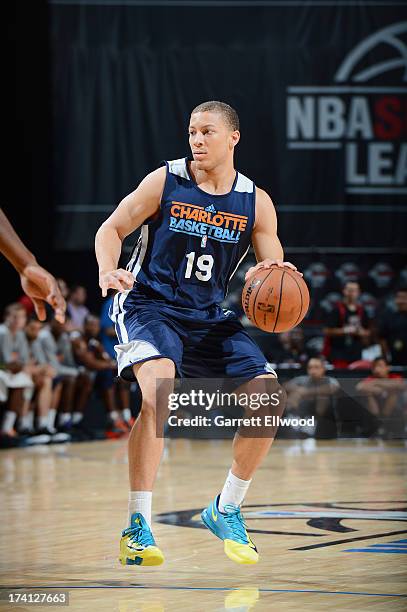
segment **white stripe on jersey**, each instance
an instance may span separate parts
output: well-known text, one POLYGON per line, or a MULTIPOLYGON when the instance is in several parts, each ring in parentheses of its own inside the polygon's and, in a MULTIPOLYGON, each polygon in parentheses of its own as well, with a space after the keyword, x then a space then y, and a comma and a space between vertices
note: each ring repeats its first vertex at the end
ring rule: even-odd
POLYGON ((238 178, 235 187, 234 191, 244 193, 253 193, 254 189, 254 185, 253 181, 248 178, 244 175, 239 172, 238 173, 238 178))
MULTIPOLYGON (((139 251, 137 259, 136 264, 132 272, 135 279, 137 279, 137 276, 141 268, 146 252, 148 244, 149 232, 148 224, 144 224, 141 229, 141 247, 139 251)), ((136 249, 136 253, 137 251, 139 249, 136 249)), ((127 268, 130 270, 130 267, 127 268)))
POLYGON ((185 179, 190 180, 190 178, 187 171, 185 158, 179 158, 181 159, 172 160, 167 162, 168 164, 169 171, 170 173, 181 177, 185 179))
POLYGON ((228 283, 229 284, 231 280, 241 263, 244 259, 249 251, 250 245, 248 247, 238 262, 235 268, 231 274, 229 278, 228 283))

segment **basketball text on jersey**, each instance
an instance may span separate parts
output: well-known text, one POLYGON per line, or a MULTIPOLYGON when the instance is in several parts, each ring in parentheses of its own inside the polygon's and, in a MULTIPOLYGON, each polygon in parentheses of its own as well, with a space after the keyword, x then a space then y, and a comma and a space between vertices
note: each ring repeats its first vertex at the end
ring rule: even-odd
POLYGON ((146 221, 142 226, 139 238, 127 267, 133 274, 136 282, 129 298, 117 298, 115 308, 122 313, 125 299, 127 308, 133 298, 137 302, 136 292, 153 291, 175 305, 200 311, 221 303, 227 292, 228 283, 249 249, 255 218, 255 187, 254 182, 237 171, 229 193, 223 194, 211 194, 200 189, 189 173, 188 157, 166 162, 167 172, 159 213, 146 221))
POLYGON ((169 229, 173 231, 200 237, 207 236, 215 240, 232 243, 238 242, 241 232, 245 230, 247 225, 248 220, 247 216, 230 213, 217 210, 212 204, 206 207, 196 205, 188 203, 173 201, 170 212, 170 220, 169 229))

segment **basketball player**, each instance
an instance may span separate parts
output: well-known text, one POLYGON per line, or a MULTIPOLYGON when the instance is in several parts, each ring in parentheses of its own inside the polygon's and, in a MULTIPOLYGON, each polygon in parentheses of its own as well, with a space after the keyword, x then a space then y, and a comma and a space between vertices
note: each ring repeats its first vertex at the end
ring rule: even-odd
MULTIPOLYGON (((152 491, 163 449, 163 437, 156 436, 156 379, 174 379, 176 374, 194 377, 234 377, 249 380, 262 377, 276 377, 259 348, 244 330, 235 314, 220 307, 230 279, 252 243, 258 263, 248 271, 246 278, 259 268, 268 268, 274 263, 297 270, 291 263, 283 263, 283 250, 277 235, 276 213, 270 197, 234 168, 234 150, 240 138, 237 112, 225 103, 215 101, 201 104, 192 111, 189 128, 189 141, 193 157, 170 161, 144 178, 136 190, 128 195, 99 229, 96 236, 96 253, 99 266, 99 284, 105 297, 109 288, 117 290, 111 311, 119 342, 115 347, 120 375, 127 380, 137 379, 143 398, 141 411, 129 437, 129 467, 130 487, 127 528, 123 531, 120 546, 121 564, 160 565, 164 558, 151 533, 151 511, 152 491), (141 225, 141 234, 126 270, 117 268, 123 239, 141 225)), ((249 438, 236 435, 233 444, 233 462, 222 491, 202 514, 205 525, 224 542, 225 553, 237 563, 257 563, 258 553, 246 530, 240 508, 254 473, 272 443, 272 438, 249 438)))
POLYGON ((65 317, 66 303, 61 293, 56 280, 53 276, 38 264, 34 256, 25 246, 17 235, 3 211, 0 208, 0 250, 3 254, 20 274, 21 284, 24 292, 32 299, 37 316, 40 321, 45 321, 46 317, 45 302, 49 304, 55 311, 55 318, 63 324, 65 317))

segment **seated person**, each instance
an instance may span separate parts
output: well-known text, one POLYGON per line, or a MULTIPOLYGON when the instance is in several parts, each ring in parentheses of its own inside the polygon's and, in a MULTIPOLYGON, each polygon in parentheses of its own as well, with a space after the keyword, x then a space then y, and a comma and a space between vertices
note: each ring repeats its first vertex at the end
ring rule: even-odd
POLYGON ((326 376, 325 363, 320 357, 313 357, 308 361, 307 368, 307 374, 293 378, 285 386, 287 393, 287 409, 291 409, 303 417, 308 416, 316 416, 316 424, 315 437, 320 438, 336 437, 336 427, 333 402, 333 397, 339 392, 340 388, 338 381, 334 378, 326 376))
POLYGON ((379 333, 383 354, 390 359, 392 365, 398 365, 403 366, 407 365, 407 287, 400 287, 396 292, 394 302, 395 306, 395 310, 386 310, 381 317, 379 324, 379 333))
POLYGON ((390 372, 390 368, 386 358, 382 356, 373 360, 371 368, 371 375, 358 383, 356 389, 365 396, 367 397, 367 407, 370 413, 377 418, 378 430, 379 435, 385 435, 389 433, 390 419, 398 413, 405 411, 406 406, 406 402, 403 396, 407 389, 407 384, 400 374, 390 372))
MULTIPOLYGON (((55 427, 56 408, 55 403, 55 392, 60 382, 57 377, 57 370, 48 362, 46 354, 43 350, 39 336, 44 324, 35 317, 28 321, 25 330, 25 335, 27 340, 29 351, 29 362, 28 367, 34 382, 35 390, 35 396, 34 400, 37 408, 37 428, 39 434, 46 436, 50 436, 50 442, 65 442, 70 440, 69 434, 65 432, 58 432, 55 427)), ((29 435, 29 430, 25 433, 29 435)))
POLYGON ((279 333, 278 336, 279 345, 275 347, 270 357, 274 362, 281 364, 290 364, 305 365, 308 360, 316 354, 315 350, 308 348, 305 344, 304 333, 302 327, 297 327, 287 332, 279 333))
POLYGON ((83 387, 86 387, 87 382, 76 364, 74 359, 70 337, 66 329, 68 323, 61 323, 54 318, 48 326, 44 326, 39 335, 39 339, 43 351, 49 364, 56 370, 58 383, 54 388, 54 409, 58 410, 58 429, 62 431, 71 432, 75 420, 79 421, 76 414, 79 410, 80 417, 82 417, 83 407, 83 403, 86 402, 88 395, 83 393, 83 387), (77 403, 80 409, 76 408, 77 403))
POLYGON ((343 299, 333 309, 327 319, 324 331, 325 335, 325 340, 324 355, 333 364, 335 368, 347 368, 349 364, 362 358, 362 350, 369 342, 371 333, 369 327, 370 323, 365 310, 359 302, 360 292, 360 287, 358 283, 353 281, 348 281, 343 288, 343 299))
POLYGON ((117 363, 108 355, 99 339, 100 331, 100 321, 98 317, 93 315, 88 315, 85 320, 84 329, 83 333, 76 331, 71 334, 73 351, 77 364, 84 366, 89 376, 94 382, 96 387, 101 391, 102 399, 106 408, 108 416, 108 423, 107 436, 113 438, 128 432, 130 428, 129 424, 123 420, 123 415, 118 411, 115 394, 115 382, 114 377, 117 371, 117 363))
POLYGON ((18 303, 8 305, 5 311, 5 318, 4 323, 0 325, 0 358, 1 374, 0 379, 1 395, 1 401, 7 402, 5 411, 2 421, 0 434, 1 438, 0 444, 5 447, 19 444, 18 437, 15 427, 17 419, 29 421, 29 405, 33 394, 34 384, 27 366, 29 359, 29 347, 23 330, 26 324, 27 316, 24 307, 18 303))

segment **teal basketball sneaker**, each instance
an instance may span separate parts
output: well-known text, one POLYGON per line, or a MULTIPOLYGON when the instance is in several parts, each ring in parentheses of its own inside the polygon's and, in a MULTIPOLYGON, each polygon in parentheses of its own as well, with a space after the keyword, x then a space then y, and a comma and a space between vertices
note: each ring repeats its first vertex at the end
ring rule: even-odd
POLYGON ((233 561, 240 564, 254 564, 258 562, 259 556, 255 545, 248 534, 244 520, 239 507, 233 505, 225 506, 227 513, 220 513, 218 506, 220 496, 218 495, 215 499, 201 514, 202 520, 206 527, 216 536, 224 541, 224 552, 233 561))
POLYGON ((161 565, 164 561, 164 557, 162 551, 157 547, 153 536, 149 526, 141 513, 134 513, 131 517, 131 526, 123 530, 120 545, 120 555, 119 560, 122 565, 139 565, 150 566, 161 565))

